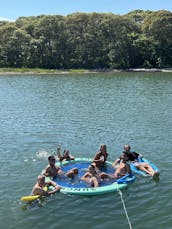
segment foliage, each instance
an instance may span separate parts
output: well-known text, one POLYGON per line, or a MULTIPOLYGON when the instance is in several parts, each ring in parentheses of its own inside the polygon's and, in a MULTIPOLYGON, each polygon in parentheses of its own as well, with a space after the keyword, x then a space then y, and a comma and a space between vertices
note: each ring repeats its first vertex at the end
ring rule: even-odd
POLYGON ((35 17, 20 17, 14 22, 0 22, 0 67, 28 68, 63 69, 107 69, 114 68, 121 69, 141 67, 171 67, 172 59, 172 13, 168 11, 158 11, 154 12, 150 11, 135 10, 125 15, 117 15, 110 13, 75 13, 67 16, 55 15, 42 15, 35 17))

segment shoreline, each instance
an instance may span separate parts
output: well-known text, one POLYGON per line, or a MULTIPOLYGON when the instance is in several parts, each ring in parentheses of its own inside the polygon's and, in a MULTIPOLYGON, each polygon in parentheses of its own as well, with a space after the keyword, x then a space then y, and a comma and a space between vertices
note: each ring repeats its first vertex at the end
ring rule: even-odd
POLYGON ((40 75, 54 75, 77 74, 81 74, 100 73, 111 73, 130 72, 149 72, 147 73, 155 72, 172 73, 172 68, 166 68, 162 69, 152 68, 149 69, 145 68, 139 68, 121 69, 91 69, 93 70, 87 69, 81 69, 57 70, 39 69, 24 69, 20 68, 16 69, 9 69, 3 68, 5 69, 0 68, 0 75, 33 75, 31 74, 40 75))

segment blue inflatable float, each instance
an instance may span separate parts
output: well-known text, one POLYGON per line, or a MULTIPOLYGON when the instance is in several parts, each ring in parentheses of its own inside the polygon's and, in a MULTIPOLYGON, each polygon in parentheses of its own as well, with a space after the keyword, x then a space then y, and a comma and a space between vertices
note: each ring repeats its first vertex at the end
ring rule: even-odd
MULTIPOLYGON (((126 187, 128 183, 132 182, 135 180, 135 176, 132 174, 128 174, 121 178, 117 180, 113 180, 113 179, 101 181, 100 186, 98 187, 90 187, 86 182, 82 181, 79 178, 83 176, 87 170, 88 167, 92 161, 92 159, 88 158, 76 158, 75 160, 62 162, 56 161, 56 165, 61 167, 61 168, 64 172, 68 171, 73 168, 78 168, 78 175, 73 179, 65 178, 67 179, 62 179, 58 177, 54 179, 55 182, 63 188, 59 191, 66 194, 79 195, 96 195, 110 193, 120 189, 122 189, 126 187)), ((115 170, 112 165, 112 163, 107 161, 106 166, 102 168, 101 172, 105 172, 109 174, 113 174, 115 170)))
MULTIPOLYGON (((148 176, 150 175, 145 172, 140 170, 136 167, 134 163, 131 163, 130 166, 131 169, 133 173, 134 173, 144 176, 148 176)), ((139 158, 138 162, 144 162, 148 164, 152 167, 155 172, 160 173, 160 172, 157 166, 148 160, 144 158, 139 158)))

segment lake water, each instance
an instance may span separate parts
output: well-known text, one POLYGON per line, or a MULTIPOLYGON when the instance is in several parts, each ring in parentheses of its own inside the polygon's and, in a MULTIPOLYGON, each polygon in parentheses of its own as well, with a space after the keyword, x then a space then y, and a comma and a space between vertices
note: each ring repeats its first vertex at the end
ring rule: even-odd
POLYGON ((57 75, 23 76, 19 75, 7 76, 0 75, 0 114, 1 126, 0 149, 0 159, 1 163, 0 170, 1 187, 0 192, 0 229, 24 229, 37 228, 60 229, 67 228, 74 229, 78 228, 103 229, 125 229, 129 228, 121 199, 118 192, 105 195, 88 197, 70 196, 58 193, 48 198, 43 202, 42 207, 37 206, 25 209, 19 198, 30 193, 38 175, 47 164, 47 155, 56 153, 56 147, 60 144, 62 149, 69 149, 72 155, 76 157, 93 157, 98 150, 100 143, 106 143, 109 156, 111 162, 116 159, 123 149, 124 144, 129 143, 135 151, 143 154, 158 166, 161 172, 160 181, 154 181, 149 177, 137 177, 136 181, 121 192, 133 229, 147 229, 151 228, 162 229, 168 229, 172 228, 171 208, 172 204, 172 185, 171 178, 172 170, 171 166, 172 158, 172 73, 103 73, 99 74, 69 75, 57 75))

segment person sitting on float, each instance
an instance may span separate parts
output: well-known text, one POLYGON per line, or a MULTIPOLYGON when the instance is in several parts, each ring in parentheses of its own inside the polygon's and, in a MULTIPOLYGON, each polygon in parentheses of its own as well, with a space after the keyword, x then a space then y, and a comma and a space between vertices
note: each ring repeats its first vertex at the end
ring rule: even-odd
POLYGON ((96 168, 97 169, 98 169, 105 166, 106 161, 108 156, 107 150, 107 146, 105 144, 101 144, 100 147, 99 151, 96 153, 93 159, 92 163, 96 168))
POLYGON ((59 161, 68 161, 76 159, 74 157, 74 155, 73 157, 70 153, 69 155, 69 150, 64 150, 63 155, 61 155, 60 148, 59 146, 57 149, 57 157, 59 161))
POLYGON ((121 156, 121 160, 119 165, 113 174, 109 174, 102 172, 100 175, 101 179, 111 178, 114 179, 118 179, 128 174, 129 174, 133 173, 131 171, 130 166, 127 162, 125 157, 123 156, 121 156))
POLYGON ((115 166, 120 163, 121 159, 121 157, 125 157, 127 162, 134 163, 134 166, 140 170, 146 172, 148 174, 153 177, 159 175, 159 173, 155 171, 154 170, 148 163, 144 162, 140 162, 139 159, 143 157, 143 155, 135 152, 131 152, 130 149, 131 151, 131 146, 129 145, 125 145, 124 147, 124 151, 122 153, 116 160, 113 164, 113 166, 115 166))
POLYGON ((78 169, 76 168, 71 169, 65 173, 64 170, 63 172, 59 166, 56 166, 55 161, 56 163, 55 157, 52 155, 48 157, 49 164, 46 168, 44 173, 42 173, 46 176, 53 177, 51 178, 56 178, 58 174, 59 175, 66 175, 66 176, 71 178, 72 177, 76 174, 78 174, 78 169))
POLYGON ((81 177, 81 181, 82 180, 86 182, 92 186, 93 187, 98 187, 101 180, 99 175, 96 170, 94 165, 92 164, 88 166, 88 171, 81 177))

